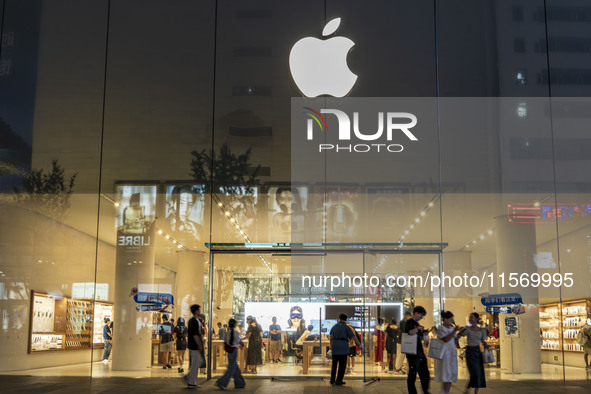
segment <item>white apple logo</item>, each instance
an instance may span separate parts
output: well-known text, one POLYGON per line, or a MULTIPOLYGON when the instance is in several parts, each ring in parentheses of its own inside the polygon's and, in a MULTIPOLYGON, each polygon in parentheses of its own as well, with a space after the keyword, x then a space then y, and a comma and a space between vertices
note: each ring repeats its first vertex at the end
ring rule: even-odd
MULTIPOLYGON (((339 36, 324 40, 311 37, 305 37, 296 42, 290 51, 289 62, 290 70, 295 83, 303 94, 308 97, 316 97, 320 95, 330 95, 336 97, 343 97, 347 95, 355 84, 357 77, 349 68, 347 64, 347 55, 355 43, 347 37, 339 36)), ((327 23, 322 34, 325 38, 336 31, 340 23, 340 18, 336 18, 327 23)))

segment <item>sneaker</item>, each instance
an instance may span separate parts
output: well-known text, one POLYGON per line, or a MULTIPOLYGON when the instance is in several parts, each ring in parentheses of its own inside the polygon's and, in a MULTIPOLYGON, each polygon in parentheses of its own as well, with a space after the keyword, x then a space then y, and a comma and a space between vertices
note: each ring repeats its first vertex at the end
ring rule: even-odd
POLYGON ((170 369, 173 367, 169 364, 166 364, 166 367, 170 369))
POLYGON ((220 384, 216 382, 214 385, 216 387, 221 390, 225 390, 226 389, 225 387, 220 385, 220 384))
POLYGON ((101 361, 105 364, 108 364, 108 359, 104 359, 101 361))
POLYGON ((165 365, 161 368, 166 369, 167 369, 167 366, 165 365))
POLYGON ((343 381, 340 382, 335 382, 335 385, 340 386, 340 385, 344 385, 347 383, 343 381))
POLYGON ((247 386, 235 386, 235 389, 242 389, 246 387, 247 386))
POLYGON ((196 389, 201 387, 202 386, 195 384, 197 385, 188 384, 187 389, 196 389))
POLYGON ((335 381, 331 380, 330 383, 331 385, 335 384, 335 381))
POLYGON ((283 362, 279 359, 277 359, 276 361, 277 363, 281 363, 283 362))

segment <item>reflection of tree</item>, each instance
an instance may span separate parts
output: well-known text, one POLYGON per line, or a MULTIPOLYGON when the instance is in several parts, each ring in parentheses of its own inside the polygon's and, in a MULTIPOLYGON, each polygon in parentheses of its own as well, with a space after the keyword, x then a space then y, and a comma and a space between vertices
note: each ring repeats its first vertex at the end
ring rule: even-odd
POLYGON ((250 161, 251 149, 249 148, 245 153, 237 155, 232 152, 227 144, 223 144, 219 149, 218 153, 204 149, 200 152, 192 151, 191 174, 198 185, 203 185, 203 193, 210 193, 214 199, 223 204, 225 211, 229 212, 234 220, 239 223, 243 230, 249 232, 253 236, 250 228, 255 222, 255 207, 254 188, 260 165, 253 169, 250 161))
POLYGON ((232 153, 228 145, 224 143, 219 149, 219 153, 203 149, 202 152, 192 151, 191 174, 199 185, 204 185, 204 193, 218 193, 232 195, 252 194, 254 185, 256 184, 256 177, 260 168, 260 164, 251 172, 251 165, 250 161, 251 147, 245 153, 238 155, 232 153))
POLYGON ((32 170, 30 174, 24 177, 23 182, 23 189, 18 188, 14 188, 15 198, 19 203, 23 203, 30 208, 52 217, 57 218, 63 217, 70 205, 69 199, 73 189, 77 173, 73 175, 67 180, 64 174, 65 170, 58 164, 58 160, 52 160, 52 170, 46 172, 42 169, 32 170))
POLYGON ((23 167, 29 164, 30 158, 31 147, 20 138, 17 134, 13 132, 10 126, 4 120, 0 118, 0 176, 10 174, 23 175, 23 167))
POLYGON ((289 281, 287 278, 251 277, 249 278, 233 278, 233 313, 238 314, 244 312, 244 306, 245 302, 253 301, 257 301, 261 302, 266 301, 275 301, 275 299, 269 297, 273 295, 282 295, 289 294, 289 281))

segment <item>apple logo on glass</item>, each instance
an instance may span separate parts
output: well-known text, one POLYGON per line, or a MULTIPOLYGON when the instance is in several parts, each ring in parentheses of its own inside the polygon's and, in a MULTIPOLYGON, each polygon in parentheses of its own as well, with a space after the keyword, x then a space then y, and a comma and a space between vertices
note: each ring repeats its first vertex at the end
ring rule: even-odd
MULTIPOLYGON (((296 42, 290 51, 289 62, 290 70, 295 83, 303 94, 308 97, 316 97, 322 95, 328 95, 336 97, 344 97, 350 92, 357 79, 357 75, 351 72, 347 64, 347 55, 355 44, 351 39, 340 36, 323 40, 312 37, 305 37, 296 42)), ((323 30, 322 35, 326 37, 334 33, 340 25, 341 18, 336 18, 327 23, 323 30)))

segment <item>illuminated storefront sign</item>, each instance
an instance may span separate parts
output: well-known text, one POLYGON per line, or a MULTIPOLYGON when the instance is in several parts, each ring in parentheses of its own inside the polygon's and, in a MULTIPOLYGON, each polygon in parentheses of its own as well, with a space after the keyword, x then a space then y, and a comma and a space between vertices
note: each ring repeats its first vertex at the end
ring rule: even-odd
POLYGON ((517 204, 508 204, 507 208, 508 218, 509 222, 519 223, 552 222, 559 220, 564 220, 579 217, 588 217, 591 213, 591 204, 556 204, 526 203, 519 203, 517 204))
MULTIPOLYGON (((324 40, 313 37, 305 37, 295 43, 290 52, 289 61, 290 70, 295 83, 303 94, 308 97, 316 97, 322 95, 328 95, 336 97, 345 97, 353 87, 358 76, 351 72, 347 64, 347 55, 355 43, 347 37, 334 37, 324 40)), ((339 27, 341 19, 337 18, 327 23, 322 33, 324 37, 332 35, 339 27)))

